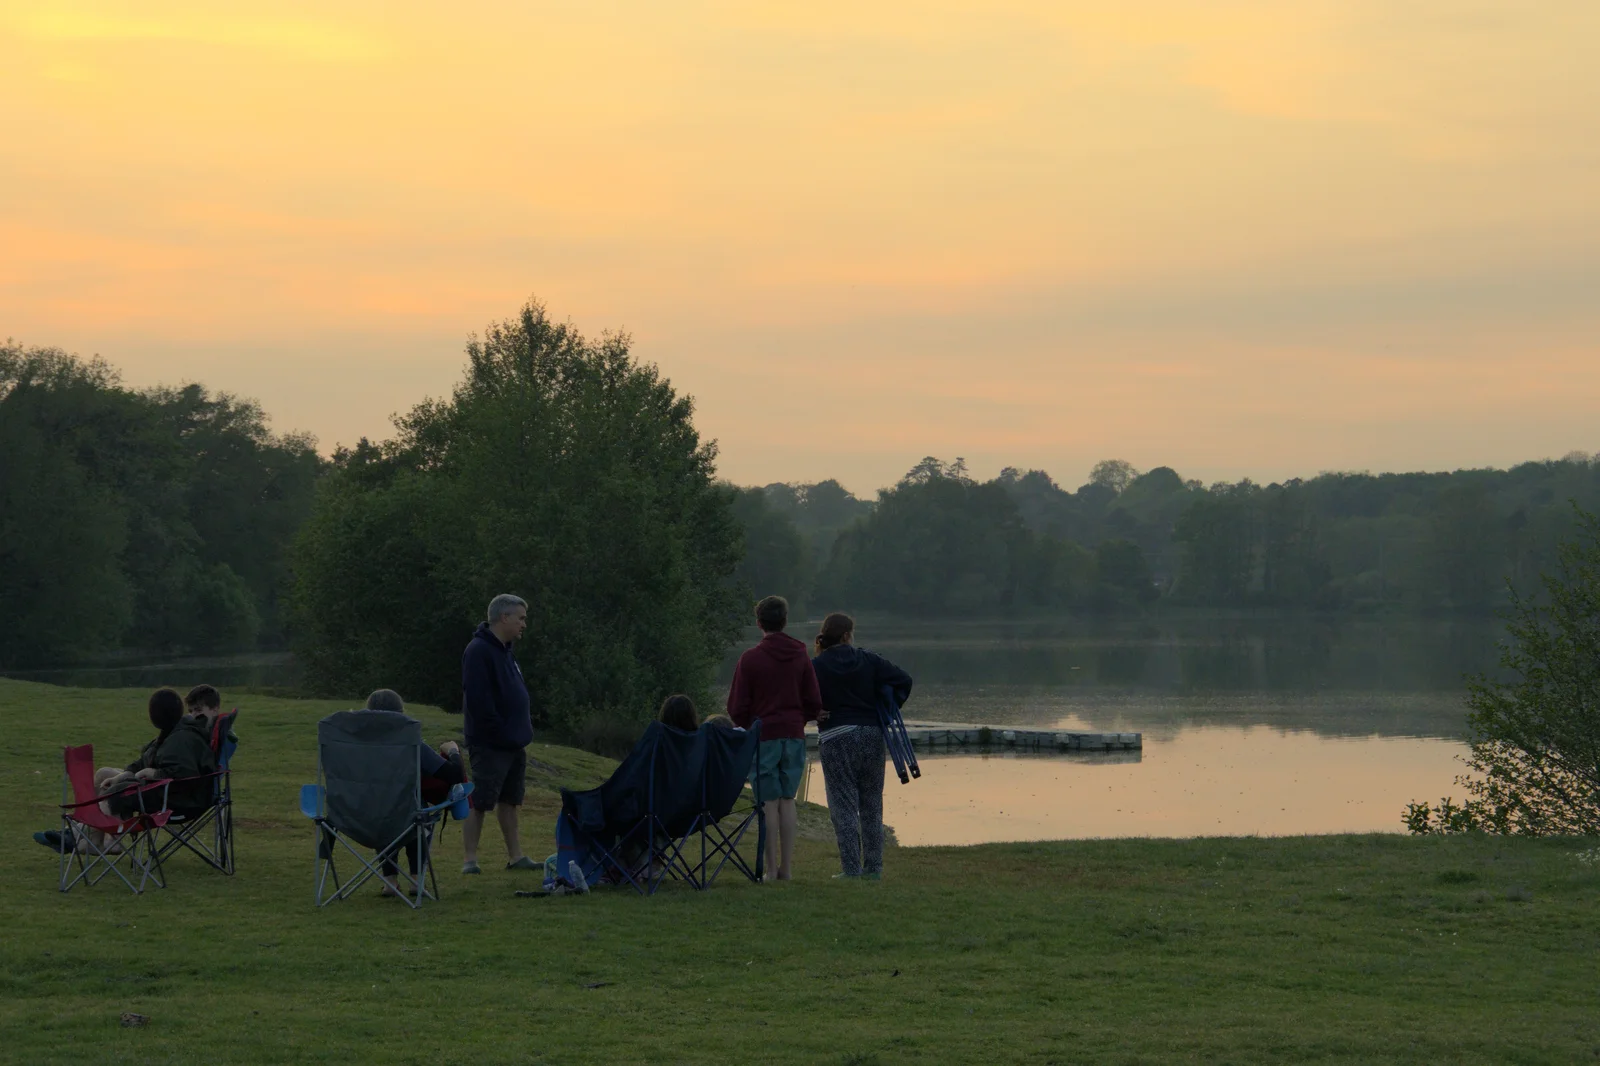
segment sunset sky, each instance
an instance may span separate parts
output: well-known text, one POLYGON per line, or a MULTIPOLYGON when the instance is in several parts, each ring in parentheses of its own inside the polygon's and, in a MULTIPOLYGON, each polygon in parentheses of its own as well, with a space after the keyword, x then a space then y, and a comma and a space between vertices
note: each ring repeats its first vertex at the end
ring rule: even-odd
POLYGON ((835 477, 862 493, 891 482, 923 455, 964 456, 982 477, 1006 465, 1046 468, 1070 489, 1100 457, 1174 466, 1187 477, 1267 480, 1329 469, 1449 469, 1600 450, 1600 4, 1590 0, 1153 0, 1142 2, 691 3, 23 3, 0 3, 0 337, 107 357, 133 386, 194 380, 261 400, 279 429, 312 431, 324 447, 389 433, 388 416, 454 384, 467 335, 535 296, 587 332, 621 328, 697 405, 700 430, 720 441, 722 474, 742 484, 835 477))

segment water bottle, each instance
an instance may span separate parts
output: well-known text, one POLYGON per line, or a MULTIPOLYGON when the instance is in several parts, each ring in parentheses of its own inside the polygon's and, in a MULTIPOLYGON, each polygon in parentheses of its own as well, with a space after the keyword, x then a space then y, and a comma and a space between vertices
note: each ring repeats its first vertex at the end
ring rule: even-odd
POLYGON ((590 890, 580 865, 574 860, 570 860, 568 870, 569 878, 575 890, 581 893, 586 893, 590 890))

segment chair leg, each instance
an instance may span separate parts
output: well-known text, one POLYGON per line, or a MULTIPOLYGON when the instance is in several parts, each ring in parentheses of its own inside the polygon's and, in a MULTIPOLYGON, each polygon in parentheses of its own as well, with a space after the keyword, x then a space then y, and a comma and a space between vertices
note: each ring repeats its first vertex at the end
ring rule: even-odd
MULTIPOLYGON (((142 835, 144 839, 148 861, 145 872, 145 878, 151 881, 159 888, 165 889, 167 885, 162 857, 157 846, 157 837, 154 829, 148 829, 142 835)), ((141 890, 144 883, 142 879, 141 884, 141 890)))

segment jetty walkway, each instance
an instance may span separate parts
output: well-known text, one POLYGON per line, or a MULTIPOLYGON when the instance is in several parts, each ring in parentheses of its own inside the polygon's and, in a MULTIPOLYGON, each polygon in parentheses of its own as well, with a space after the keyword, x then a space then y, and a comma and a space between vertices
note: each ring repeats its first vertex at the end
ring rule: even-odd
MULTIPOLYGON (((951 752, 1007 749, 1045 753, 1056 752, 1079 752, 1092 753, 1142 751, 1142 733, 1099 733, 1028 729, 999 726, 981 726, 907 721, 906 731, 915 751, 951 752)), ((814 748, 818 742, 816 732, 807 732, 807 743, 814 748)))

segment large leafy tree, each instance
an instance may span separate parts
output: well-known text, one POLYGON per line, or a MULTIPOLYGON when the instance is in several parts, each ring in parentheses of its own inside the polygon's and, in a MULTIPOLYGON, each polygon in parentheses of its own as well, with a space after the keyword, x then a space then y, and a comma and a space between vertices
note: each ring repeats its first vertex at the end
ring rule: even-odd
POLYGON ((673 690, 705 694, 719 656, 738 630, 742 602, 730 578, 741 557, 741 533, 726 489, 714 481, 715 445, 700 439, 692 423, 692 406, 655 369, 632 358, 626 336, 610 334, 590 340, 530 302, 516 318, 494 325, 467 346, 467 373, 448 400, 424 402, 398 420, 395 440, 340 453, 294 549, 297 648, 315 688, 351 696, 383 684, 414 698, 458 707, 460 651, 493 594, 511 591, 530 601, 530 627, 516 650, 542 724, 575 735, 596 719, 640 720, 673 690))

